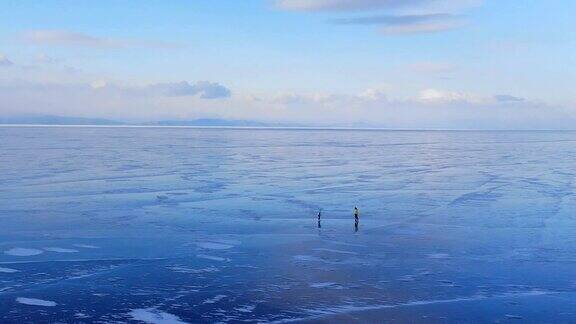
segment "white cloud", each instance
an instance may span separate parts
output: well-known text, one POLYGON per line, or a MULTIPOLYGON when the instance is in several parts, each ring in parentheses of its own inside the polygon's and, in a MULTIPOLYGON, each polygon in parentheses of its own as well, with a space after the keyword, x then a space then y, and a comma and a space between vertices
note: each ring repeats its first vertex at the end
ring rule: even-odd
POLYGON ((358 95, 359 98, 371 101, 386 100, 387 98, 387 87, 379 87, 377 88, 370 88, 365 90, 358 95))
POLYGON ((295 106, 305 104, 323 104, 335 100, 337 96, 318 93, 312 94, 303 94, 288 93, 282 94, 272 97, 272 102, 279 104, 291 106, 295 106))
POLYGON ((73 31, 63 30, 33 30, 23 33, 23 39, 27 42, 38 45, 48 45, 67 46, 106 49, 131 48, 170 48, 177 47, 177 44, 160 41, 148 41, 121 39, 93 36, 73 31))
POLYGON ((276 0, 276 7, 284 10, 305 11, 331 11, 338 12, 365 11, 384 10, 388 11, 401 9, 408 12, 422 13, 439 12, 454 12, 481 5, 484 0, 276 0))
POLYGON ((42 53, 36 56, 36 62, 43 64, 55 64, 60 62, 60 60, 52 57, 46 54, 42 53))
POLYGON ((344 25, 374 25, 379 26, 382 33, 390 35, 397 35, 423 33, 429 33, 449 30, 464 26, 464 21, 462 17, 456 15, 441 13, 443 14, 400 15, 385 15, 349 18, 332 20, 332 23, 344 25))
POLYGON ((319 12, 343 12, 350 13, 354 11, 371 12, 385 11, 386 14, 373 14, 369 16, 359 16, 329 20, 333 23, 343 25, 372 25, 379 26, 379 31, 385 35, 397 35, 422 34, 440 32, 456 29, 466 25, 466 20, 458 13, 473 6, 481 4, 483 0, 278 0, 276 4, 281 9, 289 10, 319 12))
POLYGON ((418 100, 429 103, 439 103, 458 102, 479 103, 486 102, 487 99, 477 95, 469 93, 464 92, 452 91, 447 91, 435 89, 426 89, 419 92, 418 100))
POLYGON ((218 83, 205 81, 201 81, 191 84, 185 80, 180 82, 162 83, 146 86, 145 91, 158 92, 166 96, 171 96, 175 97, 182 96, 194 96, 198 95, 203 99, 210 99, 229 98, 231 95, 231 90, 218 83))
POLYGON ((433 33, 452 30, 463 26, 465 23, 458 21, 444 21, 440 22, 416 23, 410 24, 385 26, 380 29, 381 32, 386 35, 397 35, 420 34, 433 33))
POLYGON ((391 99, 384 94, 386 88, 372 88, 355 95, 303 95, 293 94, 284 98, 290 100, 278 100, 277 96, 271 99, 261 96, 260 103, 252 103, 251 107, 264 107, 278 120, 284 121, 289 120, 304 123, 310 123, 336 126, 357 125, 398 128, 497 129, 572 129, 575 121, 574 108, 552 106, 540 102, 524 100, 504 103, 496 100, 494 96, 476 94, 469 92, 432 89, 425 89, 411 98, 401 99, 391 99), (330 98, 319 101, 315 98, 330 98))
POLYGON ((231 90, 228 88, 216 82, 200 81, 193 83, 186 81, 157 83, 146 85, 124 85, 112 83, 104 80, 96 80, 89 83, 91 89, 97 90, 103 93, 108 92, 131 97, 197 97, 201 99, 226 99, 231 97, 231 90))
POLYGON ((510 103, 520 103, 526 101, 526 99, 506 94, 502 94, 487 96, 480 95, 468 92, 441 90, 430 88, 421 91, 418 96, 418 100, 422 102, 434 104, 451 103, 462 103, 487 105, 496 105, 510 103))
POLYGON ((164 118, 177 118, 201 114, 206 117, 219 113, 226 113, 229 107, 228 100, 207 100, 223 97, 220 92, 215 93, 202 87, 202 83, 193 83, 199 87, 197 95, 170 96, 164 93, 150 90, 150 86, 133 86, 113 84, 107 81, 98 81, 82 83, 64 83, 5 80, 0 79, 0 116, 14 116, 28 114, 53 115, 96 118, 119 119, 145 119, 156 120, 164 118))
POLYGON ((93 89, 103 89, 107 87, 109 85, 107 81, 101 80, 97 80, 90 83, 90 87, 93 89))
POLYGON ((411 7, 401 11, 405 14, 425 14, 442 12, 455 13, 459 13, 468 10, 472 8, 481 6, 484 2, 484 0, 432 0, 428 1, 423 1, 420 5, 411 7))

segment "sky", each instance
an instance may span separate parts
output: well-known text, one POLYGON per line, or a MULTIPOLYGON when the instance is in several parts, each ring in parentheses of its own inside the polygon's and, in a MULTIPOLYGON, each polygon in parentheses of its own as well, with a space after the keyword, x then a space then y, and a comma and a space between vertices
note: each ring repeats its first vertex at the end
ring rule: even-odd
POLYGON ((173 0, 110 0, 88 1, 66 0, 0 0, 0 116, 51 115, 113 119, 135 122, 207 118, 235 119, 317 125, 358 125, 398 128, 502 129, 576 129, 576 99, 572 88, 576 83, 576 1, 568 0, 173 0))

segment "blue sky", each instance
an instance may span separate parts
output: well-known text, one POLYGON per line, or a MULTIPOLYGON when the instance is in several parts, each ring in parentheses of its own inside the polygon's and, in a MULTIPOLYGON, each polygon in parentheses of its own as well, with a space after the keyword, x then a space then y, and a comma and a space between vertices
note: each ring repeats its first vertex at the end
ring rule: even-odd
POLYGON ((572 16, 576 9, 576 1, 508 0, 269 0, 57 1, 0 1, 0 115, 37 114, 116 118, 131 120, 215 118, 248 119, 326 124, 366 123, 388 127, 497 128, 570 128, 576 113, 572 86, 576 80, 576 25, 572 16))

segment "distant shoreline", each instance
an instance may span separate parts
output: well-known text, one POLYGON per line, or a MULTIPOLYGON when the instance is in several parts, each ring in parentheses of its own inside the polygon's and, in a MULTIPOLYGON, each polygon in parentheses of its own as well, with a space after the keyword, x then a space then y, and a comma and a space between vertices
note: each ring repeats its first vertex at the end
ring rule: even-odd
POLYGON ((87 124, 0 124, 0 127, 7 128, 62 128, 165 128, 188 129, 209 129, 254 130, 321 130, 344 131, 394 131, 417 132, 432 132, 436 131, 441 132, 576 132, 576 129, 572 130, 538 129, 448 129, 421 129, 399 128, 342 127, 316 126, 303 127, 305 126, 296 126, 292 127, 288 126, 205 126, 183 125, 109 125, 87 124))

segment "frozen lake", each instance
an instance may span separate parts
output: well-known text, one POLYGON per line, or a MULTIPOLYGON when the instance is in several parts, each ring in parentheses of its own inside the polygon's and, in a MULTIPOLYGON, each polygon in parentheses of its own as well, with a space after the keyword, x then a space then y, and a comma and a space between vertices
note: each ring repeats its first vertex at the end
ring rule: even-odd
POLYGON ((415 322, 432 323, 495 322, 576 323, 576 132, 455 132, 433 131, 262 130, 166 128, 0 127, 0 316, 2 323, 87 322, 209 323, 220 322, 415 322), (356 204, 360 209, 360 226, 356 233, 352 209, 356 204), (317 209, 323 209, 321 228, 316 225, 317 209))

